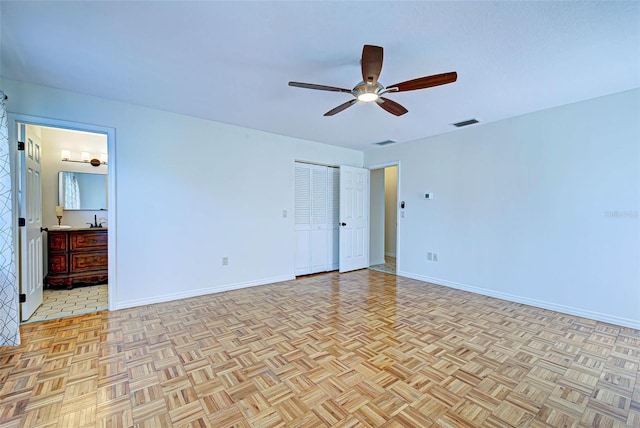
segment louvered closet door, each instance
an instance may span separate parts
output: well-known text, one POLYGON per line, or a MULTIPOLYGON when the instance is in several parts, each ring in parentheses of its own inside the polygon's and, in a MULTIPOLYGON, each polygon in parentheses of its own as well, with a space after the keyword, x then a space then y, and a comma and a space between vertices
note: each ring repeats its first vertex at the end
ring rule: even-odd
POLYGON ((301 163, 296 163, 295 170, 295 275, 302 275, 338 269, 339 246, 338 242, 339 230, 338 226, 339 210, 339 170, 335 168, 301 163))
POLYGON ((340 195, 339 190, 339 168, 329 167, 328 172, 327 214, 328 216, 327 227, 327 233, 328 237, 327 250, 328 270, 337 270, 339 267, 339 199, 340 195))
POLYGON ((311 273, 314 273, 327 271, 328 226, 327 203, 327 184, 328 168, 323 166, 311 165, 311 186, 312 190, 311 205, 311 235, 310 239, 311 257, 311 273))
POLYGON ((296 163, 295 170, 295 264, 295 275, 303 275, 311 273, 310 231, 311 225, 311 170, 308 165, 296 163))

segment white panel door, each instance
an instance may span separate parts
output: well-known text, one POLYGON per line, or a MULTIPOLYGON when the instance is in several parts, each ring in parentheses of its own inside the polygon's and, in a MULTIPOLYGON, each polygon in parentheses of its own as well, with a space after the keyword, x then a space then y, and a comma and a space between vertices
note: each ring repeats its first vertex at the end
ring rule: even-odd
POLYGON ((19 205, 20 217, 26 219, 26 225, 20 229, 21 294, 26 294, 26 302, 21 304, 21 317, 23 321, 28 319, 42 303, 43 295, 43 246, 41 229, 42 225, 42 188, 40 159, 41 161, 41 146, 40 139, 34 134, 30 132, 27 126, 19 124, 19 140, 25 142, 25 150, 20 152, 20 160, 19 205))
POLYGON ((340 241, 339 272, 345 272, 369 267, 369 170, 365 169, 346 166, 340 166, 339 186, 340 190, 340 241))

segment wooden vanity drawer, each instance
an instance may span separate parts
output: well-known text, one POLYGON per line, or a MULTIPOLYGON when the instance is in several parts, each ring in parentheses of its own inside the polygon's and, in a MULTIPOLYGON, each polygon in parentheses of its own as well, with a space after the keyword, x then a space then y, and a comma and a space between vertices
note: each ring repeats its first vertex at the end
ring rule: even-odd
POLYGON ((76 285, 84 285, 103 284, 108 282, 108 230, 104 228, 91 229, 87 228, 72 229, 49 231, 48 236, 48 264, 49 269, 45 281, 48 286, 65 286, 69 289, 76 285))
POLYGON ((73 251, 78 250, 82 250, 101 249, 107 246, 108 240, 108 234, 104 232, 88 232, 80 234, 70 234, 70 250, 73 251))
POLYGON ((55 255, 49 254, 49 273, 67 273, 68 271, 67 258, 67 254, 61 254, 55 255))
POLYGON ((52 232, 48 232, 49 251, 67 251, 67 241, 68 233, 64 232, 52 232))
POLYGON ((91 251, 93 252, 71 253, 70 256, 70 267, 73 272, 85 272, 99 270, 108 265, 108 260, 107 251, 91 251))

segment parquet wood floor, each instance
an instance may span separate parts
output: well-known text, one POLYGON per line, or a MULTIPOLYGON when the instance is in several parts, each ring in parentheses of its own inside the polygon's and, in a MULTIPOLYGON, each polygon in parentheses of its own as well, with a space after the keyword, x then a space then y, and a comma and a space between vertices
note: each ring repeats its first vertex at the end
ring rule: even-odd
POLYGON ((640 331, 463 292, 369 270, 345 274, 329 273, 286 282, 113 312, 106 311, 21 326, 23 345, 17 348, 0 348, 0 427, 386 427, 640 427, 640 331))

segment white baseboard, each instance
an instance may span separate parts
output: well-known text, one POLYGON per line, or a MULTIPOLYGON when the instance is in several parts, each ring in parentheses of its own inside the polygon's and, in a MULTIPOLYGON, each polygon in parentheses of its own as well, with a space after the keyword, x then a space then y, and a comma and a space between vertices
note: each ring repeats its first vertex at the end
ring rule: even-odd
POLYGON ((162 295, 149 298, 137 299, 115 303, 113 310, 123 309, 146 305, 171 301, 221 292, 262 285, 291 280, 295 279, 295 276, 280 276, 276 277, 268 278, 245 282, 219 285, 207 288, 200 289, 162 295))
POLYGON ((590 319, 604 322, 620 326, 628 327, 636 329, 640 329, 640 321, 592 311, 570 306, 560 305, 555 303, 533 299, 464 284, 402 271, 398 271, 396 275, 455 289, 456 289, 496 298, 516 303, 526 304, 527 305, 590 319))

